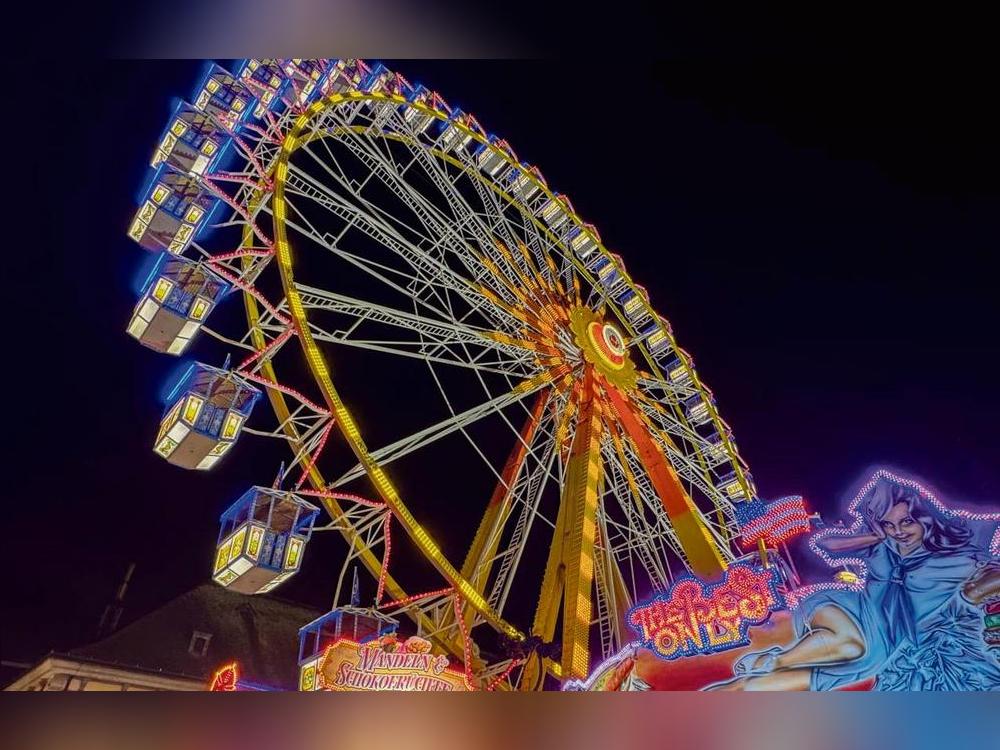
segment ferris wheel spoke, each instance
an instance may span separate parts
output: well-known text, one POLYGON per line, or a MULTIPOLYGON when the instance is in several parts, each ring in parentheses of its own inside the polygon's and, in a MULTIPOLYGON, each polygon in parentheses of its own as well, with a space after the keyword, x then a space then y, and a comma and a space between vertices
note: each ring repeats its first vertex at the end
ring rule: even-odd
POLYGON ((378 262, 364 256, 346 251, 339 244, 341 238, 328 233, 321 234, 306 217, 302 215, 289 203, 296 212, 297 218, 286 218, 286 225, 307 239, 330 252, 342 260, 361 270, 384 286, 417 303, 427 312, 432 314, 443 320, 447 320, 451 317, 446 310, 414 292, 414 277, 412 272, 407 273, 378 262))
MULTIPOLYGON (((507 515, 512 517, 515 506, 521 505, 515 526, 503 552, 484 562, 491 567, 500 562, 488 599, 492 606, 499 611, 504 611, 525 550, 527 546, 535 520, 540 519, 549 527, 555 530, 555 522, 545 517, 540 511, 540 504, 548 482, 554 480, 553 467, 556 457, 555 443, 551 432, 549 432, 544 454, 533 470, 514 486, 507 515)), ((551 431, 554 419, 548 426, 551 431)))
MULTIPOLYGON (((546 374, 524 381, 512 391, 459 413, 393 443, 368 453, 372 462, 382 467, 400 458, 497 412, 501 409, 517 402, 545 387, 550 386, 551 378, 546 374)), ((362 463, 358 463, 329 486, 339 487, 365 474, 366 470, 362 463)))
MULTIPOLYGON (((406 341, 395 339, 378 341, 355 338, 356 328, 353 324, 345 330, 329 331, 316 322, 310 321, 308 327, 317 340, 372 350, 384 353, 463 367, 479 372, 488 372, 520 378, 528 377, 537 373, 538 368, 533 361, 534 354, 528 350, 521 350, 514 339, 482 337, 477 337, 478 354, 468 354, 467 343, 450 340, 430 341, 426 340, 406 341), (464 357, 456 354, 456 343, 468 355, 464 357), (491 354, 495 355, 493 359, 486 358, 491 354)), ((363 314, 372 322, 388 323, 383 317, 383 311, 366 304, 362 312, 354 318, 356 324, 361 324, 363 314)), ((323 309, 331 307, 329 303, 324 301, 317 302, 307 299, 303 307, 323 309)), ((441 325, 441 321, 431 318, 427 325, 434 326, 441 325)), ((421 335, 419 330, 414 326, 410 329, 421 335)), ((360 259, 357 264, 363 268, 364 264, 360 259)), ((410 323, 417 324, 421 321, 411 320, 410 323)))
MULTIPOLYGON (((622 440, 610 457, 616 464, 625 468, 623 473, 632 492, 621 495, 624 499, 637 492, 647 510, 655 520, 655 525, 664 539, 671 539, 671 549, 689 569, 692 565, 689 551, 677 531, 678 525, 674 516, 668 512, 663 499, 663 492, 657 488, 657 482, 645 460, 635 453, 631 442, 622 440)), ((721 534, 717 523, 693 501, 688 493, 689 511, 696 517, 696 522, 707 531, 718 554, 725 560, 731 559, 730 545, 732 541, 721 534)), ((659 484, 663 484, 662 478, 659 484)))
POLYGON ((662 445, 683 460, 693 461, 692 468, 707 477, 707 472, 728 458, 719 448, 706 438, 700 435, 680 418, 669 411, 637 399, 637 405, 641 418, 657 436, 662 445))
POLYGON ((456 358, 449 358, 439 355, 434 355, 424 351, 408 351, 400 346, 400 342, 388 341, 368 341, 349 338, 334 334, 329 334, 314 324, 310 324, 310 329, 317 341, 326 341, 342 345, 408 358, 470 369, 479 372, 485 372, 502 375, 530 376, 531 372, 530 367, 514 368, 506 361, 477 361, 469 362, 456 358))
MULTIPOLYGON (((495 239, 483 222, 474 221, 481 215, 471 207, 442 169, 437 159, 431 157, 426 150, 405 139, 400 140, 410 151, 412 158, 405 166, 401 166, 363 139, 354 131, 350 131, 357 149, 365 148, 370 159, 381 168, 372 169, 405 203, 409 197, 408 205, 430 231, 440 237, 438 244, 460 260, 471 276, 480 284, 491 277, 486 271, 492 272, 493 282, 489 284, 490 289, 508 303, 512 301, 511 284, 517 285, 521 271, 509 258, 498 261, 494 249, 495 239), (418 161, 424 168, 424 173, 438 188, 452 209, 452 216, 444 215, 434 203, 429 201, 404 178, 406 173, 418 161), (473 228, 474 237, 487 257, 493 257, 494 263, 484 268, 483 262, 471 249, 468 241, 457 234, 462 227, 473 228), (444 243, 449 234, 457 236, 457 242, 444 243)), ((533 290, 528 290, 540 302, 533 290)), ((390 134, 381 134, 388 139, 390 134)))
MULTIPOLYGON (((488 250, 495 237, 490 226, 481 220, 480 214, 473 209, 457 187, 456 181, 463 176, 476 175, 474 169, 460 171, 454 179, 448 176, 441 160, 435 155, 412 139, 403 138, 398 140, 407 149, 411 156, 411 160, 403 170, 400 177, 417 163, 422 167, 424 175, 433 183, 452 210, 453 216, 450 220, 460 222, 469 229, 481 246, 488 250)), ((472 182, 476 182, 475 177, 468 177, 472 182)), ((412 190, 408 182, 405 189, 412 190)))
POLYGON ((675 408, 668 408, 659 403, 646 398, 640 391, 635 400, 638 415, 648 424, 651 431, 658 436, 666 449, 670 450, 683 459, 691 462, 691 468, 697 471, 707 480, 709 470, 726 461, 728 457, 719 446, 700 434, 689 424, 679 417, 675 408))
MULTIPOLYGON (((397 140, 412 150, 413 158, 407 166, 401 168, 391 157, 375 146, 375 141, 389 138, 392 134, 381 132, 371 133, 369 137, 362 137, 357 128, 346 125, 338 129, 339 141, 372 171, 369 177, 377 177, 421 222, 430 234, 438 236, 440 247, 448 249, 475 273, 476 259, 467 241, 461 234, 461 228, 469 228, 480 245, 488 247, 492 238, 470 222, 475 215, 458 193, 447 189, 443 189, 444 197, 453 213, 452 217, 444 214, 440 208, 416 190, 404 177, 405 173, 420 157, 425 156, 423 149, 414 149, 408 140, 402 138, 397 140)), ((453 187, 446 179, 444 183, 434 181, 439 190, 446 185, 453 187)), ((429 174, 433 181, 434 174, 429 174)))
MULTIPOLYGON (((406 205, 421 224, 422 229, 418 229, 398 216, 376 205, 363 196, 364 190, 370 180, 378 176, 384 183, 387 170, 373 170, 364 181, 351 180, 341 169, 337 173, 307 145, 303 148, 329 176, 370 213, 376 214, 385 222, 394 226, 397 232, 406 232, 418 238, 417 244, 425 244, 427 253, 443 260, 443 253, 439 252, 450 240, 464 250, 466 244, 454 221, 436 220, 432 214, 433 206, 417 205, 414 196, 420 195, 411 189, 394 184, 396 197, 406 205)), ((332 197, 337 197, 327 187, 313 179, 309 173, 292 165, 304 179, 312 182, 314 188, 327 192, 332 197)), ((330 158, 335 161, 327 137, 320 140, 330 158)))
POLYGON ((676 405, 700 393, 694 385, 677 384, 669 381, 650 377, 638 379, 638 386, 647 397, 666 406, 676 405))
MULTIPOLYGON (((326 192, 293 170, 286 179, 286 189, 288 193, 309 199, 330 212, 347 225, 361 231, 393 252, 425 280, 464 296, 471 295, 473 288, 469 282, 441 261, 431 256, 422 248, 405 237, 376 211, 355 205, 333 192, 326 192)), ((477 306, 473 301, 469 306, 477 306)))
MULTIPOLYGON (((534 374, 539 370, 533 362, 535 351, 518 345, 517 340, 504 336, 502 340, 494 332, 455 320, 445 321, 427 318, 420 315, 302 285, 297 285, 303 306, 308 309, 341 315, 349 319, 345 327, 334 333, 328 333, 316 326, 320 336, 327 340, 351 344, 350 336, 360 336, 359 330, 366 324, 410 332, 418 339, 366 343, 383 343, 398 347, 420 347, 420 353, 433 357, 445 353, 452 354, 459 363, 475 367, 488 364, 495 370, 498 365, 518 366, 520 370, 510 374, 525 376, 534 374), (494 362, 482 363, 485 353, 494 353, 498 359, 494 362), (458 349, 467 355, 463 358, 457 354, 458 349)), ((414 352, 403 352, 408 356, 414 352)), ((442 361, 451 363, 450 358, 442 361)))
MULTIPOLYGON (((509 481, 505 479, 503 475, 483 453, 476 440, 475 441, 462 426, 460 432, 476 454, 483 462, 486 468, 496 479, 499 485, 509 486, 509 481)), ((526 441, 521 433, 512 423, 502 409, 497 409, 495 413, 499 420, 509 428, 516 441, 514 450, 522 449, 534 459, 539 460, 533 447, 526 441)), ((454 416, 456 413, 450 399, 430 361, 428 361, 428 366, 433 379, 449 412, 454 416)), ((548 370, 534 375, 530 380, 551 384, 558 380, 559 375, 556 370, 548 370)), ((491 390, 483 379, 480 369, 475 373, 487 398, 494 398, 491 390)), ((514 386, 507 377, 510 392, 515 392, 526 387, 524 380, 514 386)), ((524 399, 520 399, 516 403, 524 407, 524 399)), ((561 372, 567 372, 568 368, 563 367, 561 372)))
MULTIPOLYGON (((438 321, 446 321, 458 319, 454 314, 436 304, 444 304, 451 308, 446 295, 434 294, 434 300, 430 300, 416 292, 421 280, 413 276, 412 272, 404 272, 377 262, 364 256, 348 252, 339 246, 339 237, 332 236, 328 233, 321 236, 314 226, 303 216, 299 216, 297 220, 287 218, 286 223, 302 235, 333 253, 338 257, 363 271, 386 287, 411 300, 425 311, 435 316, 438 321)), ((472 316, 475 311, 470 309, 460 321, 461 322, 472 316)))
MULTIPOLYGON (((312 238, 328 249, 338 252, 344 232, 353 229, 361 232, 392 252, 412 269, 420 283, 433 290, 439 302, 445 293, 457 295, 470 309, 474 310, 495 325, 510 330, 518 328, 524 324, 505 310, 494 305, 476 288, 475 284, 461 276, 441 261, 429 255, 421 248, 413 244, 376 216, 353 205, 334 194, 326 195, 296 175, 289 174, 286 185, 289 192, 305 197, 324 208, 343 222, 346 227, 339 237, 328 232, 321 235, 315 229, 311 234, 312 238)), ((301 211, 297 211, 300 219, 306 220, 301 211)), ((404 291, 409 295, 413 294, 413 288, 404 291)))
MULTIPOLYGON (((531 409, 522 400, 516 403, 525 411, 526 422, 519 430, 502 410, 496 413, 516 438, 507 462, 500 473, 483 455, 473 439, 463 430, 464 436, 497 480, 493 495, 463 565, 463 575, 482 593, 489 579, 492 567, 499 559, 500 567, 487 601, 494 610, 502 612, 510 587, 512 568, 516 569, 533 522, 537 516, 550 526, 555 526, 539 512, 538 504, 546 481, 552 477, 552 464, 556 416, 564 406, 566 400, 558 387, 550 391, 539 392, 531 409), (521 512, 504 554, 497 554, 498 545, 514 506, 521 503, 521 512), (534 470, 528 470, 529 460, 535 463, 534 470), (532 473, 525 486, 525 472, 532 473)), ((432 375, 446 405, 453 412, 449 398, 434 370, 430 367, 432 375)), ((475 627, 476 622, 468 622, 476 614, 466 606, 462 615, 469 627, 475 627)), ((477 377, 486 395, 491 396, 491 390, 478 371, 477 377)), ((504 377, 509 388, 516 388, 509 375, 504 377)))
POLYGON ((607 659, 618 652, 628 639, 627 633, 623 632, 625 623, 622 614, 630 610, 635 599, 628 589, 614 553, 607 541, 608 537, 607 518, 600 505, 597 513, 598 535, 595 547, 595 600, 597 611, 596 621, 592 625, 598 626, 601 648, 601 660, 607 659))
MULTIPOLYGON (((521 233, 517 232, 507 218, 506 213, 497 196, 496 192, 481 180, 471 179, 474 188, 478 194, 483 207, 493 210, 488 212, 489 219, 488 226, 491 233, 495 236, 499 235, 510 243, 515 245, 524 239, 521 233)), ((474 165, 469 166, 474 169, 474 165)))
MULTIPOLYGON (((686 558, 670 524, 665 520, 658 497, 641 468, 638 460, 624 444, 610 440, 604 445, 603 458, 608 469, 608 494, 614 498, 624 520, 617 521, 611 514, 611 509, 605 502, 604 509, 609 536, 607 544, 623 559, 638 561, 654 591, 666 590, 671 578, 669 560, 671 556, 686 563, 686 558)), ((633 596, 639 594, 633 574, 633 596)))
POLYGON ((691 488, 696 488, 707 499, 711 502, 716 512, 722 512, 732 523, 736 523, 732 503, 716 485, 718 480, 714 481, 710 472, 721 465, 728 465, 728 456, 720 450, 719 446, 704 439, 678 422, 667 419, 657 410, 650 410, 641 405, 642 415, 649 426, 650 433, 667 456, 677 474, 688 482, 691 488), (684 442, 679 444, 668 435, 670 426, 676 431, 680 427, 684 442))
MULTIPOLYGON (((494 274, 505 280, 504 286, 517 283, 523 271, 516 258, 498 257, 493 249, 499 234, 505 235, 510 243, 516 245, 521 239, 509 229, 509 225, 502 215, 503 210, 495 199, 491 200, 487 197, 483 183, 474 167, 460 173, 453 179, 448 176, 439 159, 409 140, 403 140, 404 144, 424 168, 424 174, 433 182, 453 208, 453 212, 462 226, 472 227, 476 238, 484 253, 495 262, 494 274), (473 186, 483 203, 484 211, 476 211, 457 188, 457 179, 466 178, 473 186), (495 212, 486 211, 491 205, 495 212)), ((531 241, 526 234, 525 241, 531 241)))
POLYGON ((514 244, 520 239, 504 219, 502 210, 494 196, 487 195, 484 179, 480 179, 478 167, 467 157, 463 159, 465 167, 454 180, 449 177, 440 160, 434 157, 425 149, 420 148, 412 141, 407 141, 407 145, 416 160, 420 162, 426 174, 450 200, 464 207, 467 216, 471 217, 476 225, 481 243, 487 245, 492 239, 505 237, 508 242, 514 244), (494 208, 492 212, 476 212, 457 188, 456 182, 459 176, 465 176, 476 191, 482 205, 485 209, 494 208))
MULTIPOLYGON (((554 443, 552 429, 561 398, 557 392, 539 392, 499 477, 462 567, 463 575, 480 591, 485 592, 494 566, 499 562, 500 566, 493 581, 487 600, 492 608, 499 612, 503 611, 513 578, 535 517, 539 517, 551 526, 555 525, 539 513, 539 505, 546 480, 551 476, 554 443), (519 504, 520 512, 503 551, 499 550, 508 522, 519 504)), ((474 613, 466 607, 463 616, 468 620, 474 613)))

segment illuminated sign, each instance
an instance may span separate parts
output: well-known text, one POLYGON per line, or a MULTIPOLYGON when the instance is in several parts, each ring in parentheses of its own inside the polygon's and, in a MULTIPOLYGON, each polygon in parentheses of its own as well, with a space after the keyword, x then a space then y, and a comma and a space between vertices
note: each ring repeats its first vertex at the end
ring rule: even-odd
POLYGON ((628 615, 628 624, 640 635, 642 644, 665 660, 735 648, 749 643, 748 627, 765 623, 772 612, 784 606, 776 588, 776 580, 772 569, 760 569, 746 565, 732 565, 727 571, 723 582, 708 587, 694 579, 685 579, 676 583, 668 593, 633 608, 628 615))
POLYGON ((317 671, 318 689, 337 691, 419 691, 436 692, 467 691, 464 674, 450 669, 448 657, 430 653, 431 644, 424 639, 413 637, 401 643, 395 641, 391 636, 362 644, 346 639, 339 640, 328 647, 317 671))
POLYGON ((811 528, 810 519, 801 496, 790 496, 767 503, 759 499, 734 504, 735 515, 740 526, 743 546, 748 546, 763 541, 766 545, 774 546, 799 534, 808 532, 811 528))
POLYGON ((210 684, 209 691, 215 692, 220 691, 236 691, 239 677, 238 663, 234 662, 220 668, 215 674, 210 684))

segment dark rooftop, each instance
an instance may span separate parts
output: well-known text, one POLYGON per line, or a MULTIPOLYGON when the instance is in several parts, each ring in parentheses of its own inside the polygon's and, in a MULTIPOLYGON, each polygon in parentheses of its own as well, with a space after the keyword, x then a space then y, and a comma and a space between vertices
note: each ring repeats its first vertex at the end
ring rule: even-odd
POLYGON ((297 684, 298 629, 321 615, 320 611, 269 596, 246 596, 229 591, 214 584, 207 583, 197 587, 99 641, 70 651, 68 655, 97 659, 106 663, 189 676, 207 681, 222 664, 239 661, 242 679, 274 688, 295 689, 297 684), (196 632, 212 636, 202 656, 198 647, 192 648, 192 638, 196 632))

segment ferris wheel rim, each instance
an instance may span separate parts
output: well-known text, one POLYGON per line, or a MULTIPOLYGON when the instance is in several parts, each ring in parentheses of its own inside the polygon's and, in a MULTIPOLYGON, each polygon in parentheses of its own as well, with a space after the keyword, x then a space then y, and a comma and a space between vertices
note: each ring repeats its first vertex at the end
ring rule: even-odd
MULTIPOLYGON (((366 546, 349 524, 340 529, 353 550, 357 546, 359 558, 374 577, 383 576, 385 588, 396 600, 408 600, 405 589, 398 583, 390 572, 382 570, 382 561, 366 546)), ((261 353, 265 352, 267 344, 259 325, 260 317, 259 300, 248 290, 243 291, 244 306, 254 347, 261 353)), ((295 426, 287 421, 290 413, 284 392, 265 385, 265 392, 276 414, 284 425, 285 432, 294 441, 299 439, 295 426)), ((318 499, 334 521, 347 518, 346 513, 336 498, 323 496, 318 499)), ((308 467, 306 475, 316 491, 324 491, 328 486, 318 465, 314 462, 308 467)), ((278 383, 278 376, 271 357, 264 357, 261 361, 261 368, 268 380, 278 383)), ((441 642, 442 646, 460 656, 454 644, 446 640, 441 642)), ((259 200, 268 192, 263 187, 254 192, 252 200, 259 200)), ((244 243, 251 232, 250 227, 244 227, 244 243)), ((302 444, 293 442, 293 447, 299 448, 302 444)), ((244 259, 244 265, 249 264, 249 259, 244 259)))
MULTIPOLYGON (((284 137, 276 163, 272 197, 273 226, 275 231, 275 253, 288 306, 297 330, 300 346, 304 349, 309 369, 321 390, 339 430, 365 469, 378 493, 392 510, 394 515, 423 554, 454 587, 457 593, 495 628, 513 638, 524 639, 523 633, 491 609, 476 588, 457 571, 412 514, 400 497, 388 477, 372 459, 352 415, 343 402, 333 382, 324 357, 314 341, 294 278, 294 272, 284 215, 286 211, 284 191, 289 159, 298 146, 299 137, 311 119, 328 107, 363 97, 356 95, 333 94, 313 104, 297 118, 292 128, 284 137)), ((401 97, 379 97, 368 95, 374 98, 391 98, 401 104, 407 101, 401 97)))

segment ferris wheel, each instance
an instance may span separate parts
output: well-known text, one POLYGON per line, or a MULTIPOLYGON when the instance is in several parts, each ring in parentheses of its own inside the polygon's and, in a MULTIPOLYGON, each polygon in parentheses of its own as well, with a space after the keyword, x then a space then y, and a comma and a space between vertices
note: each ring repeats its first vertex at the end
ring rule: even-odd
POLYGON ((591 665, 629 642, 626 613, 635 603, 689 573, 710 581, 741 555, 737 506, 755 498, 755 488, 711 394, 665 320, 590 224, 503 140, 435 93, 383 67, 358 60, 247 60, 233 73, 211 64, 190 99, 174 111, 150 161, 154 173, 128 234, 158 257, 128 327, 131 335, 158 351, 180 356, 200 334, 220 340, 234 356, 221 367, 194 362, 172 390, 154 449, 173 464, 204 471, 226 456, 243 432, 278 438, 290 446, 290 458, 273 487, 254 487, 224 514, 213 578, 246 594, 270 590, 297 570, 311 534, 321 528, 341 534, 348 547, 334 596, 343 598, 345 571, 359 563, 377 580, 376 604, 384 614, 410 617, 421 635, 462 663, 473 684, 527 689, 586 676, 591 665), (440 585, 418 590, 392 562, 392 546, 406 545, 432 569, 440 585), (208 328, 209 316, 235 292, 242 296, 246 325, 236 332, 208 328), (482 508, 475 528, 454 528, 448 503, 482 508), (367 373, 396 392, 364 387, 367 373), (328 526, 314 526, 319 505, 331 516, 328 526), (516 601, 537 601, 532 612, 519 611, 516 601), (474 475, 483 481, 467 486, 453 478, 474 475), (265 395, 274 419, 255 406, 265 395))

